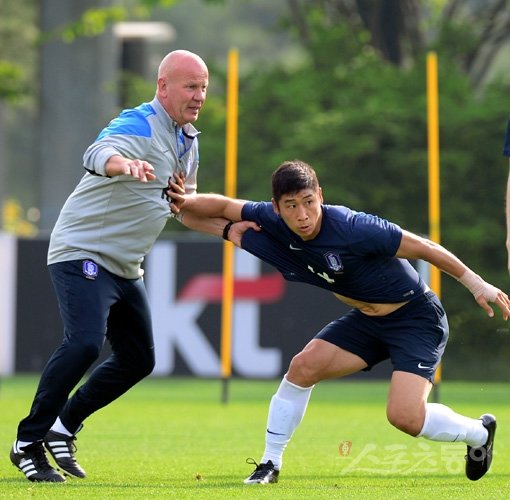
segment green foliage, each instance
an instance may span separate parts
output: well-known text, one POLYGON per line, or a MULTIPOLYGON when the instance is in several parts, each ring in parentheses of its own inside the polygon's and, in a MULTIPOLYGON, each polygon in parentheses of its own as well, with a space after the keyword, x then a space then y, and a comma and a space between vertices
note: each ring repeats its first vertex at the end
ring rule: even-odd
MULTIPOLYGON (((243 146, 240 150, 243 157, 242 164, 264 161, 264 157, 268 157, 268 171, 272 171, 283 160, 299 156, 316 167, 325 191, 327 202, 346 204, 360 210, 375 211, 406 225, 413 225, 424 230, 426 212, 415 211, 411 215, 403 198, 412 198, 415 204, 421 200, 425 205, 424 186, 426 179, 426 118, 423 71, 402 72, 381 62, 371 50, 367 49, 349 60, 332 60, 317 70, 310 62, 291 75, 278 68, 265 75, 251 76, 241 92, 247 99, 241 109, 240 127, 243 146)), ((247 187, 249 197, 267 197, 269 193, 267 182, 261 192, 259 184, 252 181, 259 169, 249 167, 242 173, 244 181, 239 188, 247 187)))
POLYGON ((35 40, 37 36, 37 29, 35 25, 36 13, 31 0, 21 0, 14 2, 7 0, 0 0, 0 100, 18 104, 34 93, 35 85, 36 62, 35 51, 35 40))
POLYGON ((25 80, 25 73, 22 67, 5 60, 0 60, 0 100, 15 101, 28 93, 28 87, 25 80))
MULTIPOLYGON (((354 37, 348 27, 339 25, 326 30, 316 19, 317 31, 312 33, 309 56, 300 67, 292 70, 282 65, 262 71, 258 68, 240 80, 238 196, 258 200, 270 198, 270 173, 285 159, 300 158, 312 164, 319 174, 327 203, 345 204, 356 209, 379 214, 412 231, 422 234, 428 234, 428 170, 425 53, 410 68, 403 70, 382 62, 366 44, 363 34, 354 37)), ((456 47, 445 37, 448 47, 439 47, 441 221, 442 243, 489 281, 503 289, 507 288, 504 211, 504 195, 508 164, 501 154, 505 127, 509 112, 500 104, 507 101, 509 87, 496 82, 479 95, 472 89, 466 76, 456 62, 456 47)), ((506 378, 510 339, 498 314, 489 320, 465 289, 444 274, 443 298, 452 326, 451 339, 446 358, 445 374, 457 378, 476 376, 470 367, 476 354, 492 358, 491 369, 485 372, 489 379, 506 378), (494 356, 494 348, 499 343, 498 355, 494 356)), ((202 145, 201 191, 223 191, 217 181, 223 176, 223 163, 218 161, 223 144, 217 140, 224 137, 224 109, 214 105, 214 122, 207 119, 209 100, 199 123, 204 133, 202 145)))
MULTIPOLYGON (((371 46, 368 32, 339 18, 334 23, 324 10, 316 7, 322 2, 310 2, 306 10, 308 35, 304 59, 279 61, 275 50, 274 64, 251 64, 248 48, 239 54, 242 71, 240 81, 238 165, 238 196, 250 199, 268 199, 270 195, 270 173, 285 159, 300 158, 312 164, 318 171, 327 203, 345 204, 355 209, 379 214, 417 233, 428 234, 428 173, 425 51, 404 69, 383 62, 371 46)), ((506 270, 504 198, 508 161, 501 156, 505 126, 508 118, 508 83, 495 82, 481 92, 472 88, 460 62, 475 46, 480 28, 459 21, 439 22, 445 1, 426 2, 433 15, 423 21, 428 34, 440 28, 432 46, 439 56, 441 196, 441 239, 444 244, 487 280, 500 287, 507 288, 508 274, 506 270)), ((501 343, 488 377, 505 377, 509 335, 501 334, 502 322, 499 318, 487 319, 467 291, 445 275, 442 295, 452 326, 451 339, 446 358, 445 372, 454 377, 471 376, 470 364, 475 353, 490 357, 494 339, 501 343)), ((35 85, 34 12, 32 1, 11 2, 0 0, 3 15, 0 19, 0 99, 16 98, 35 85)), ((223 69, 210 57, 211 85, 207 102, 196 125, 203 132, 200 138, 201 150, 199 190, 223 192, 225 161, 225 104, 226 78, 223 69)), ((78 36, 94 36, 113 21, 148 16, 156 7, 165 8, 179 2, 175 0, 129 0, 108 9, 90 9, 76 22, 53 33, 68 41, 78 36)), ((121 75, 128 107, 151 99, 154 94, 154 81, 146 82, 133 75, 121 75)), ((245 31, 242 47, 257 46, 249 40, 250 29, 245 31)), ((297 29, 286 17, 280 24, 292 32, 297 29)), ((173 223, 169 229, 176 230, 180 225, 173 223)))
POLYGON ((40 39, 40 43, 45 43, 51 40, 60 40, 66 43, 70 43, 81 37, 94 37, 104 33, 105 29, 112 23, 126 20, 127 16, 126 10, 122 7, 114 6, 114 7, 91 9, 86 10, 78 20, 58 28, 50 32, 41 33, 40 39))
POLYGON ((41 34, 40 43, 44 43, 50 40, 58 39, 69 44, 80 37, 93 37, 102 34, 111 24, 131 19, 139 19, 149 17, 153 9, 159 7, 168 8, 175 4, 180 0, 144 0, 134 1, 126 0, 110 7, 102 7, 86 10, 79 19, 50 32, 41 34))
POLYGON ((130 108, 138 106, 141 102, 146 102, 153 99, 155 88, 155 84, 153 81, 149 81, 136 74, 128 72, 124 72, 119 75, 120 85, 122 89, 124 108, 130 108))
POLYGON ((200 149, 199 189, 203 192, 209 191, 223 193, 225 188, 225 179, 224 175, 225 165, 226 132, 225 127, 226 105, 224 96, 215 94, 210 94, 207 99, 207 105, 201 110, 200 117, 196 126, 202 133, 199 137, 200 149), (208 133, 213 129, 213 134, 208 133))

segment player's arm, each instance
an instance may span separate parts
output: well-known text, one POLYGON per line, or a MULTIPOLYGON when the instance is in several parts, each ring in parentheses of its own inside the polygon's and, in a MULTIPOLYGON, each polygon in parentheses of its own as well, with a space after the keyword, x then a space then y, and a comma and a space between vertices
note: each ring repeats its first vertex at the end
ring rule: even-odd
POLYGON ((420 259, 428 262, 435 266, 444 272, 451 275, 471 291, 479 305, 487 312, 491 318, 494 314, 493 309, 489 306, 489 302, 495 303, 502 311, 504 320, 507 320, 510 315, 510 301, 507 294, 485 281, 468 267, 457 257, 445 248, 437 243, 404 230, 399 248, 395 257, 410 259, 420 259))
POLYGON ((219 195, 207 194, 197 194, 193 195, 181 195, 184 199, 177 210, 171 205, 172 212, 178 214, 182 223, 190 229, 211 234, 222 237, 227 240, 232 241, 236 246, 241 247, 241 241, 244 234, 248 229, 260 230, 259 226, 253 221, 241 221, 241 212, 244 202, 219 195))
POLYGON ((197 215, 190 211, 182 212, 181 223, 190 229, 197 231, 202 232, 221 237, 233 243, 237 246, 241 248, 241 242, 243 234, 249 229, 253 229, 259 232, 260 228, 255 222, 249 221, 242 221, 234 222, 224 218, 206 217, 197 215))
POLYGON ((401 242, 396 254, 396 257, 408 259, 420 259, 428 262, 434 265, 443 271, 458 279, 468 270, 468 267, 458 258, 442 246, 426 238, 424 238, 403 229, 401 242))
POLYGON ((189 212, 196 216, 207 217, 217 217, 226 219, 230 221, 242 221, 241 212, 246 201, 227 197, 219 194, 209 193, 211 194, 184 194, 179 182, 175 182, 174 180, 170 180, 167 195, 170 202, 170 210, 176 215, 182 212, 189 212))
POLYGON ((186 194, 183 175, 178 175, 169 180, 169 187, 166 192, 172 212, 187 228, 221 237, 232 242, 240 248, 242 237, 248 229, 261 230, 255 222, 241 220, 241 211, 245 201, 225 197, 221 195, 209 194, 200 195, 196 194, 186 194))

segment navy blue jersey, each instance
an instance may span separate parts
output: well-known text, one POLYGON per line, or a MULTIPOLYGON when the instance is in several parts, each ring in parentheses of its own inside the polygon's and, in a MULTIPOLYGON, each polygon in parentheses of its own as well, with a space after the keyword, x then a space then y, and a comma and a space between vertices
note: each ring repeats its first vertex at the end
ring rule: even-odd
POLYGON ((503 152, 504 155, 510 157, 510 118, 507 125, 506 135, 503 152))
POLYGON ((343 206, 323 205, 322 225, 319 234, 312 240, 304 241, 289 229, 281 217, 275 214, 271 202, 247 202, 242 209, 242 220, 255 221, 263 230, 259 232, 249 230, 243 235, 242 248, 278 269, 286 280, 302 282, 317 286, 353 299, 373 303, 392 303, 410 300, 423 294, 425 286, 420 276, 407 260, 395 257, 403 234, 399 226, 376 216, 354 211, 343 206))

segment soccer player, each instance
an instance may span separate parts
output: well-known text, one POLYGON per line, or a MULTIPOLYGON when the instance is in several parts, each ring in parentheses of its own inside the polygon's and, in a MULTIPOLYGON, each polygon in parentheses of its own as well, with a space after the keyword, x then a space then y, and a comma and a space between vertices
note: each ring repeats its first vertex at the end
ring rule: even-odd
POLYGON ((171 210, 180 215, 185 226, 196 228, 201 217, 223 217, 231 221, 225 227, 223 236, 254 255, 276 267, 287 280, 305 282, 333 292, 337 298, 352 308, 348 313, 327 325, 292 359, 288 370, 270 404, 266 435, 266 446, 260 462, 244 483, 274 483, 278 480, 284 449, 304 416, 313 386, 322 380, 346 376, 367 369, 389 357, 393 367, 387 406, 387 418, 392 425, 409 435, 444 442, 466 442, 467 448, 465 473, 470 480, 479 480, 491 465, 497 418, 487 412, 477 419, 461 415, 444 405, 427 402, 436 370, 447 343, 448 325, 445 312, 439 299, 426 285, 407 259, 421 259, 434 265, 455 278, 472 292, 477 302, 491 318, 495 314, 489 303, 496 303, 506 321, 510 314, 510 301, 505 293, 485 281, 445 248, 376 216, 354 211, 344 206, 326 205, 315 171, 306 163, 297 160, 283 163, 272 175, 272 202, 255 202, 233 199, 213 194, 186 196, 176 182, 169 193, 171 210), (259 231, 237 228, 233 222, 243 220, 258 223, 259 231))

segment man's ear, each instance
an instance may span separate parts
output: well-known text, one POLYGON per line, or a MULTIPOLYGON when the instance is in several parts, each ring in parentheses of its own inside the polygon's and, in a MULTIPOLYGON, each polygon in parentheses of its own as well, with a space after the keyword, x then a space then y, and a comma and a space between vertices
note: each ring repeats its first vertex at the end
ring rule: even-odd
POLYGON ((279 210, 278 203, 274 198, 271 198, 273 208, 274 212, 278 215, 280 214, 279 210))
POLYGON ((166 78, 160 77, 157 81, 157 89, 159 94, 165 97, 166 97, 167 93, 167 87, 168 87, 166 78))
POLYGON ((319 185, 318 190, 318 192, 321 205, 324 201, 323 196, 323 192, 321 187, 319 185))

